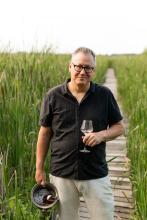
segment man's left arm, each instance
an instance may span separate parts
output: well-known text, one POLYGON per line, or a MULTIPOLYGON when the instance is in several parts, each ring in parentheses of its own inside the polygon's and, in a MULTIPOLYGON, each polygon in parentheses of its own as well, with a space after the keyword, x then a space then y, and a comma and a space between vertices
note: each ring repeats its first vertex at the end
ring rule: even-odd
POLYGON ((112 125, 111 126, 111 127, 106 130, 100 132, 102 133, 100 135, 104 136, 102 137, 103 141, 108 142, 106 141, 110 141, 118 137, 119 136, 124 134, 124 125, 122 121, 121 119, 121 121, 116 123, 112 125))

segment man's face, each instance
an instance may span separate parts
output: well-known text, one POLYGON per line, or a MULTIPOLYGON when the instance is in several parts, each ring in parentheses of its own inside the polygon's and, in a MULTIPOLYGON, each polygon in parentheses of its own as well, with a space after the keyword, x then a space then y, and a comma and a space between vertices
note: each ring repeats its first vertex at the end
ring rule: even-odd
POLYGON ((81 52, 80 52, 73 56, 71 62, 69 66, 69 70, 71 75, 71 81, 77 84, 77 85, 86 86, 91 80, 94 74, 94 70, 95 64, 93 56, 90 54, 85 54, 81 52))

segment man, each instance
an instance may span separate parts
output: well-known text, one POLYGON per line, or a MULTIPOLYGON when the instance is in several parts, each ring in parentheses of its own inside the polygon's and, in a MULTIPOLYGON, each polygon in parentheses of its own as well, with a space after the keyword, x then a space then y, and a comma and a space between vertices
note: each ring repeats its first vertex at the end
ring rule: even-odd
POLYGON ((108 88, 93 83, 92 79, 95 73, 96 59, 94 52, 88 48, 80 47, 72 55, 71 61, 69 65, 70 78, 67 82, 52 89, 45 96, 42 106, 40 117, 40 123, 41 127, 39 133, 37 145, 36 162, 36 179, 37 183, 44 184, 45 180, 44 163, 48 150, 50 142, 51 144, 51 172, 50 179, 57 188, 60 202, 59 209, 59 215, 61 220, 78 220, 79 197, 82 195, 84 198, 92 220, 112 220, 114 205, 111 187, 105 155, 105 148, 106 142, 113 139, 122 134, 124 129, 121 121, 122 119, 118 106, 112 94, 108 88), (92 120, 93 126, 93 132, 83 135, 80 129, 83 120, 92 120), (88 152, 83 152, 84 145, 88 150, 88 152))

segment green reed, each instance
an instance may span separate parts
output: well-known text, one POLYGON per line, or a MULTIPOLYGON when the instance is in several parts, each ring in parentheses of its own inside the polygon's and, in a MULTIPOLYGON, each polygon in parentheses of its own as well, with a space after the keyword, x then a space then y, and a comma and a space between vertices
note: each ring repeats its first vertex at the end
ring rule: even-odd
POLYGON ((129 121, 128 142, 128 154, 131 160, 131 169, 132 173, 131 177, 133 185, 133 189, 135 200, 135 209, 136 213, 135 214, 134 219, 141 220, 147 219, 147 185, 147 159, 146 161, 147 155, 147 128, 146 124, 147 120, 147 100, 146 96, 147 92, 147 54, 142 54, 144 55, 117 57, 112 59, 113 66, 116 72, 118 80, 118 87, 122 102, 123 102, 124 111, 126 112, 129 121))

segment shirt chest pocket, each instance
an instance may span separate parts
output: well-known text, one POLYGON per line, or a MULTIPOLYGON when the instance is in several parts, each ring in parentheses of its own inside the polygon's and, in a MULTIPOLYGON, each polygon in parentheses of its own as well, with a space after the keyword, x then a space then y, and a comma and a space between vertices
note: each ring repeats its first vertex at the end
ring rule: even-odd
POLYGON ((65 107, 61 106, 63 107, 59 107, 55 109, 53 116, 53 124, 57 125, 56 126, 56 127, 64 129, 62 128, 66 128, 69 127, 73 124, 75 124, 76 120, 75 122, 76 118, 76 112, 74 108, 69 108, 68 106, 68 109, 65 105, 65 107))

